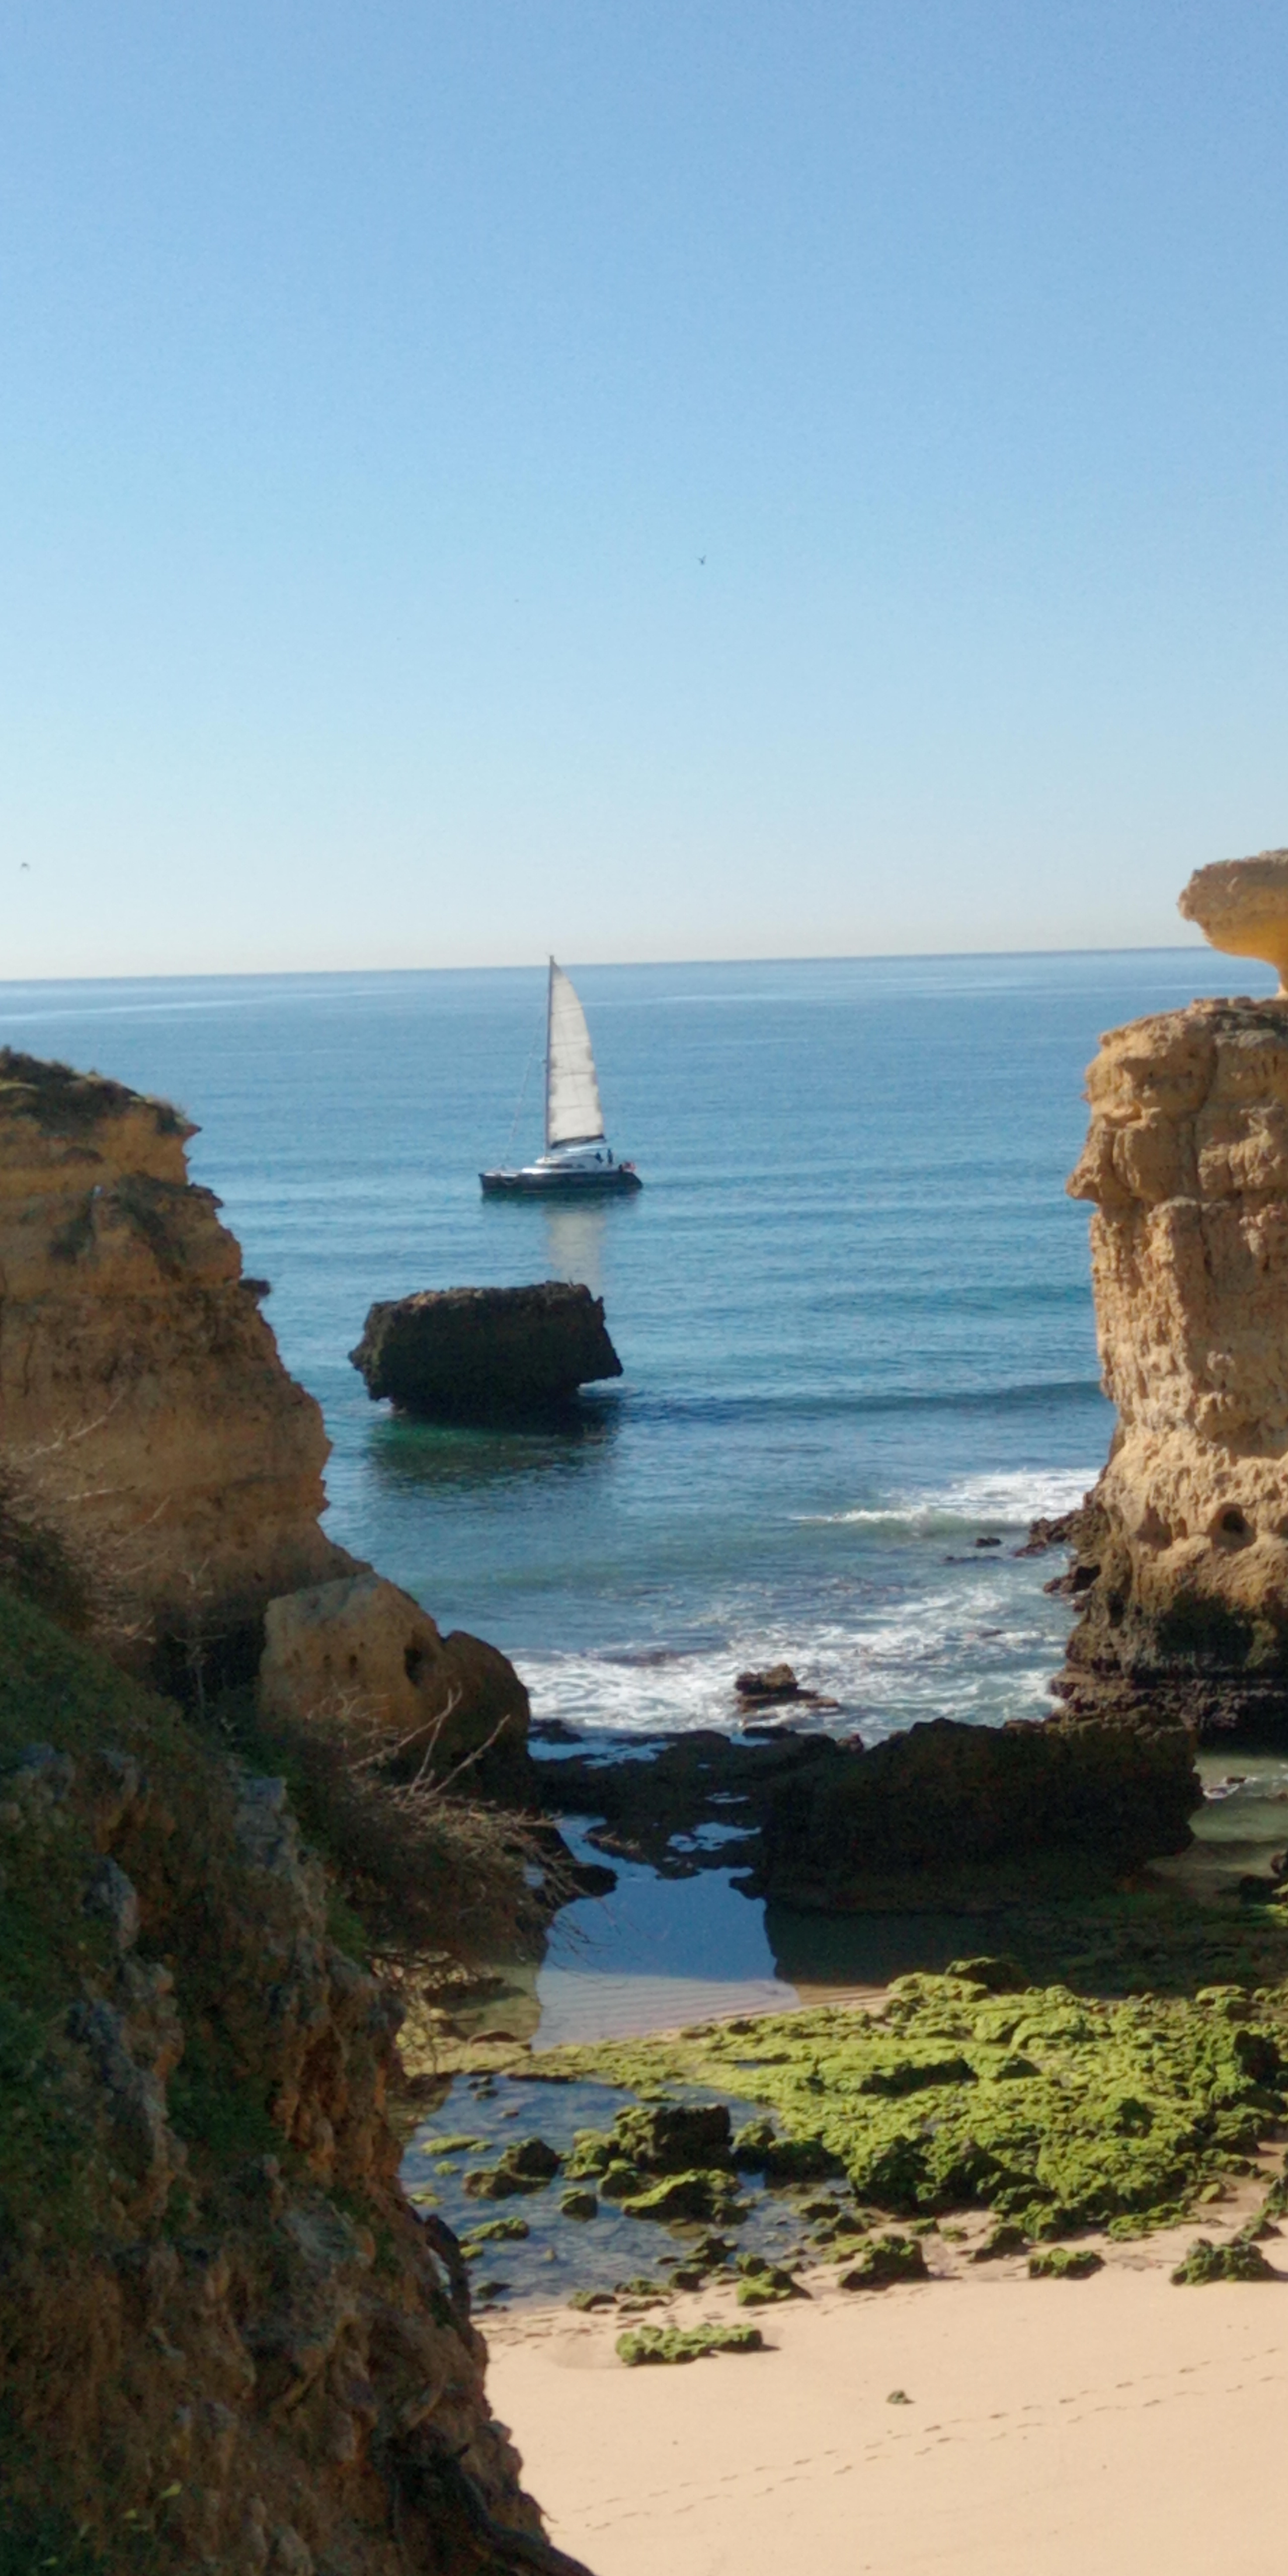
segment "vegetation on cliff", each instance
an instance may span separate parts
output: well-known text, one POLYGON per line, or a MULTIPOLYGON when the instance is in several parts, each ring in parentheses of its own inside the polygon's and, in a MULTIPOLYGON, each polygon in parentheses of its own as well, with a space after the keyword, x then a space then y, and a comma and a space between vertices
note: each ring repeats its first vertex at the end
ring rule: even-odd
POLYGON ((240 1769, 183 1718, 10 1590, 0 1592, 0 2561, 7 2571, 39 2567, 257 2571, 340 2565, 360 2576, 505 2567, 507 2528, 528 2545, 527 2563, 556 2564, 483 2393, 483 2356, 452 2242, 413 2214, 397 2186, 398 2145, 384 2113, 398 2011, 384 1990, 329 1937, 325 1872, 302 1844, 281 1780, 240 1769))

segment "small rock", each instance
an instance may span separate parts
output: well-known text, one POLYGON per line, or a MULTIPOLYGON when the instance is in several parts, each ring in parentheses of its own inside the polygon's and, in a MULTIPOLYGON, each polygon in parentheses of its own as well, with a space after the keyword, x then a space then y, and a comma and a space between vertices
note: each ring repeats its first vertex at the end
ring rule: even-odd
POLYGON ((793 1668, 786 1662, 768 1668, 746 1670, 735 1677, 734 1690, 741 1699, 760 1703, 792 1700, 801 1696, 801 1688, 793 1668))
POLYGON ((1105 2266, 1103 2257, 1090 2248, 1058 2245, 1033 2251, 1029 2256, 1028 2269, 1030 2278, 1069 2279, 1086 2279, 1105 2266))

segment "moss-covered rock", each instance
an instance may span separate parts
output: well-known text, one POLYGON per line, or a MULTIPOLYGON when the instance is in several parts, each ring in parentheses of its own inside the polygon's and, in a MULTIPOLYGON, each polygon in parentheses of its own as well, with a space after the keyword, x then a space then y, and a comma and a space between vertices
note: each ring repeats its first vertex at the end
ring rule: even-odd
POLYGON ((1171 2280, 1176 2285, 1200 2286, 1219 2281, 1251 2282, 1276 2280, 1280 2277, 1262 2254, 1257 2245, 1242 2237, 1221 2246, 1200 2236, 1191 2246, 1182 2262, 1172 2271, 1171 2280))
POLYGON ((701 2171, 665 2176, 621 2202, 624 2214, 634 2218, 665 2222, 733 2223, 746 2215, 747 2204, 739 2198, 729 2174, 718 2171, 701 2171))
POLYGON ((763 2335, 755 2326, 712 2324, 687 2329, 641 2326, 618 2337, 615 2351, 626 2367, 656 2364, 681 2364, 726 2353, 743 2354, 764 2350, 763 2335))
POLYGON ((1091 2248, 1055 2245, 1036 2250, 1029 2256, 1028 2271, 1031 2278, 1082 2279, 1090 2277, 1105 2266, 1103 2257, 1091 2248))
MULTIPOLYGON (((839 2005, 665 2037, 551 2052, 542 2069, 618 2083, 642 2092, 687 2083, 762 2102, 773 2120, 756 2129, 757 2153, 799 2141, 811 2159, 820 2151, 848 2175, 859 2202, 907 2219, 983 2205, 1039 2240, 1116 2223, 1170 2225, 1203 2187, 1244 2169, 1287 2110, 1288 1991, 1217 1988, 1199 1996, 1137 1995, 1111 2000, 1054 1985, 998 1992, 984 1976, 946 1975, 899 1978, 880 2013, 839 2005)), ((625 2176, 625 2201, 640 2197, 625 2176)))
POLYGON ((472 2198, 498 2199, 537 2191, 543 2188, 560 2168, 562 2159, 543 2139, 536 2137, 522 2140, 507 2148, 494 2167, 477 2169, 464 2177, 463 2190, 472 2198))
POLYGON ((873 2238, 862 2247, 850 2269, 841 2275, 839 2286, 848 2291, 879 2289, 900 2282, 923 2280, 929 2277, 922 2246, 918 2239, 896 2233, 886 2233, 873 2238))
POLYGON ((805 2296, 789 2271, 752 2252, 738 2257, 737 2269, 740 2276, 736 2293, 737 2304, 741 2307, 761 2307, 805 2296))

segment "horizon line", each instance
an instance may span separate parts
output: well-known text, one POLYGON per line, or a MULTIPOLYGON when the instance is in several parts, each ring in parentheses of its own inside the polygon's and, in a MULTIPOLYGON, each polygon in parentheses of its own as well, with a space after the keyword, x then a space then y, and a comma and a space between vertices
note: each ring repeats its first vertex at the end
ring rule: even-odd
MULTIPOLYGON (((752 956, 697 955, 689 957, 631 958, 571 958, 570 963, 578 971, 645 971, 681 967, 768 966, 991 961, 1011 959, 1218 954, 1201 942, 1170 942, 1010 948, 768 953, 752 956)), ((72 985, 147 985, 195 982, 323 980, 364 975, 408 979, 421 975, 546 973, 548 956, 530 963, 395 966, 269 967, 157 970, 134 974, 87 974, 74 972, 31 976, 0 976, 0 992, 72 985)), ((1267 963, 1249 958, 1247 964, 1267 963)))

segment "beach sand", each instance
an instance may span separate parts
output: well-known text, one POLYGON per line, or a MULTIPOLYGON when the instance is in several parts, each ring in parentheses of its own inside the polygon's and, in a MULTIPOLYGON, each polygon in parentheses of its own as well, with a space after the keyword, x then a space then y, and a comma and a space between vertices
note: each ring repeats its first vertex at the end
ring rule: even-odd
MULTIPOLYGON (((936 2279, 914 2286, 846 2295, 825 2272, 807 2276, 812 2298, 760 2312, 767 2352, 628 2371, 615 2360, 615 2338, 629 2318, 530 2309, 487 2320, 492 2405, 512 2430, 555 2541, 602 2576, 901 2576, 952 2569, 954 2576, 1210 2576, 1269 2576, 1283 2564, 1288 2486, 1281 2466, 1288 2413, 1288 2298, 1276 2283, 1173 2287, 1168 2273, 1199 2231, 1221 2242, 1259 2195, 1244 2193, 1202 2223, 1138 2243, 1100 2246, 1107 2268, 1086 2281, 1030 2281, 1022 2261, 970 2266, 968 2246, 926 2241, 936 2279)), ((728 2289, 679 2299, 656 2315, 681 2324, 737 2312, 728 2289)), ((1288 2236, 1263 2246, 1288 2287, 1288 2236)))

